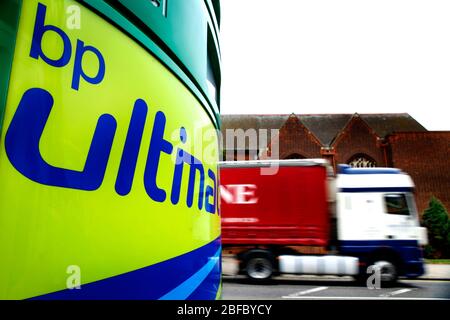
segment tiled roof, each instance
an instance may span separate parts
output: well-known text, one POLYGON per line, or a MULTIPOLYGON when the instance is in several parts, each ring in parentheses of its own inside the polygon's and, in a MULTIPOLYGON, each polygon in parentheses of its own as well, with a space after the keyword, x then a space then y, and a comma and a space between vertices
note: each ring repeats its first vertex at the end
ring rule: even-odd
POLYGON ((319 115, 298 115, 300 119, 304 124, 318 139, 324 146, 329 146, 335 137, 345 126, 349 122, 352 117, 352 114, 323 114, 319 115))
POLYGON ((221 127, 221 131, 224 138, 224 145, 227 146, 226 141, 226 129, 242 129, 245 131, 248 129, 255 129, 258 134, 258 129, 267 129, 267 141, 269 145, 271 138, 270 129, 280 129, 287 120, 290 115, 255 115, 251 114, 249 115, 221 115, 222 126, 221 127))
POLYGON ((381 137, 385 137, 385 136, 394 132, 426 132, 427 130, 418 122, 407 113, 400 113, 396 114, 362 114, 360 115, 363 120, 381 137))
MULTIPOLYGON (((394 132, 427 132, 425 128, 407 113, 393 113, 391 114, 297 114, 300 120, 318 139, 324 146, 329 146, 337 135, 342 131, 353 116, 359 116, 375 131, 378 136, 383 137, 394 132)), ((252 128, 256 130, 263 129, 280 129, 286 121, 290 114, 278 115, 231 114, 233 115, 221 115, 222 123, 222 132, 225 136, 225 129, 235 129, 240 128, 244 130, 252 128)))

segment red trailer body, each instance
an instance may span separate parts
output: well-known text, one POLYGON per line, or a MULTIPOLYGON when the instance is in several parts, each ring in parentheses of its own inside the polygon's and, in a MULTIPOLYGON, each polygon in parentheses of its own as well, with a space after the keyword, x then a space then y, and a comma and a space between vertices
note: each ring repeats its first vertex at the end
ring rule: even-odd
POLYGON ((280 166, 275 174, 264 174, 264 162, 257 161, 231 162, 222 163, 220 170, 222 227, 222 242, 224 246, 230 245, 323 246, 328 245, 330 230, 330 216, 327 198, 327 165, 322 161, 315 161, 293 160, 280 162, 280 166))

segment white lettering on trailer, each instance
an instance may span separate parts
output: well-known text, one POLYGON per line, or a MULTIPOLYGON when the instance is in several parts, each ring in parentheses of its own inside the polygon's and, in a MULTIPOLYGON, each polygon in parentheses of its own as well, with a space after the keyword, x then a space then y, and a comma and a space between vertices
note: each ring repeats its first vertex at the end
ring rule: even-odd
POLYGON ((227 203, 238 204, 252 204, 258 202, 258 198, 255 194, 257 189, 257 186, 253 184, 231 184, 227 185, 221 185, 220 188, 221 199, 227 203))
POLYGON ((255 218, 223 218, 222 221, 224 222, 231 223, 235 223, 239 222, 244 223, 254 223, 259 221, 259 219, 255 218))

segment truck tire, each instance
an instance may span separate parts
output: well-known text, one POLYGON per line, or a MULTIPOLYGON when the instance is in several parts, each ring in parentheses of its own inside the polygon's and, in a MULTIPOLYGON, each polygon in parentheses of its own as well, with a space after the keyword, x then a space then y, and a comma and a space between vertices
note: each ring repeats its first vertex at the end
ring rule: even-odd
POLYGON ((381 259, 375 259, 370 262, 366 270, 361 270, 359 275, 356 278, 360 285, 369 287, 378 285, 383 288, 387 288, 391 287, 395 285, 398 279, 398 269, 397 264, 390 259, 381 259), (376 273, 375 269, 379 269, 379 279, 374 278, 376 273), (369 267, 372 267, 372 272, 367 273, 367 270, 371 271, 369 267), (369 278, 371 278, 369 284, 368 282, 369 278))
POLYGON ((387 260, 376 260, 372 265, 380 270, 381 284, 382 287, 390 287, 394 285, 397 281, 398 279, 398 272, 396 264, 394 262, 387 260))
POLYGON ((247 277, 256 282, 264 281, 270 279, 274 273, 274 262, 272 256, 269 252, 265 253, 266 252, 259 252, 257 253, 250 253, 245 256, 244 261, 244 272, 247 277))

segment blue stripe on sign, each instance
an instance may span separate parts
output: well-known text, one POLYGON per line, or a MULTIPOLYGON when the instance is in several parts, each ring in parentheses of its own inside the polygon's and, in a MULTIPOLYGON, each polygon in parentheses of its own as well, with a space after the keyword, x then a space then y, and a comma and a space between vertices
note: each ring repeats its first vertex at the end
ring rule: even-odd
POLYGON ((220 286, 221 266, 221 260, 219 263, 215 265, 213 270, 209 274, 205 280, 197 287, 187 299, 190 300, 196 300, 215 299, 220 286))
POLYGON ((193 292, 207 277, 214 268, 215 266, 219 264, 220 260, 221 248, 219 248, 214 256, 210 258, 210 261, 206 264, 198 271, 188 279, 178 286, 171 291, 159 299, 163 300, 180 300, 187 299, 193 292))
MULTIPOLYGON (((193 281, 189 282, 194 286, 192 290, 203 288, 200 293, 201 299, 214 299, 218 290, 212 294, 211 287, 201 287, 200 269, 206 271, 207 267, 213 269, 210 272, 215 280, 214 287, 218 289, 220 282, 220 269, 214 268, 213 262, 218 263, 217 254, 220 253, 220 237, 206 245, 192 251, 171 259, 146 267, 98 281, 81 285, 81 289, 67 289, 35 297, 31 299, 46 300, 95 300, 99 299, 106 300, 140 300, 147 299, 156 300, 168 294, 193 277, 200 281, 197 283, 193 281)), ((81 279, 83 279, 83 269, 81 269, 81 279)))
POLYGON ((412 192, 414 188, 408 187, 368 187, 366 188, 341 188, 340 187, 339 192, 357 193, 364 192, 412 192))

